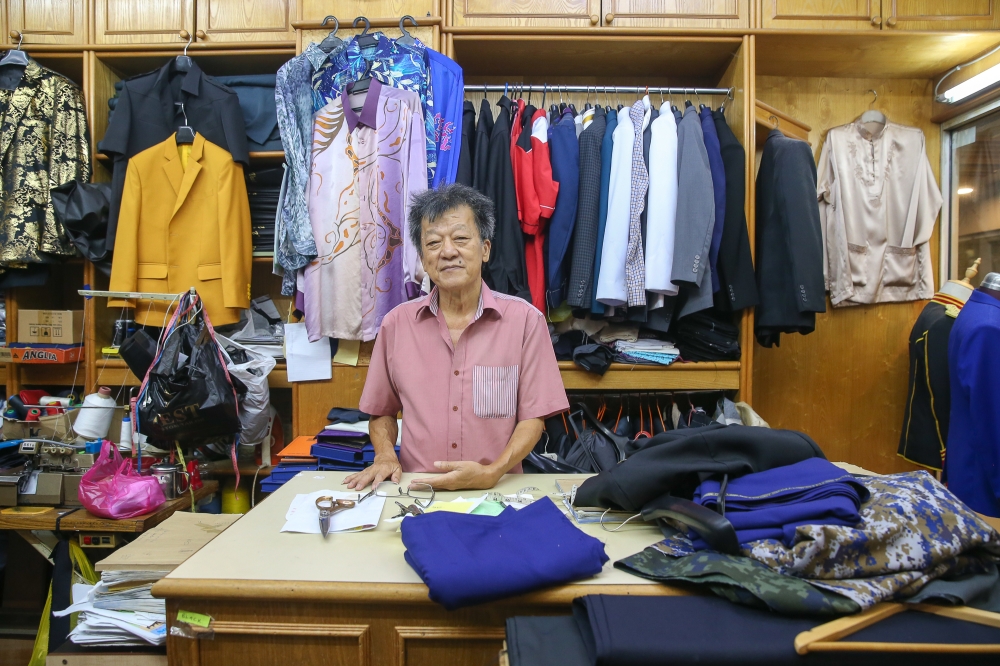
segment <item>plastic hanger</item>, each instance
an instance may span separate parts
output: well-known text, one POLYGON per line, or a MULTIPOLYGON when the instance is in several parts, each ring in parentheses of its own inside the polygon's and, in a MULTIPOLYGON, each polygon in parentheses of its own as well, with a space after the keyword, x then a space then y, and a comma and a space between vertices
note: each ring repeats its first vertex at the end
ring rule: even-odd
POLYGON ((186 73, 193 67, 193 61, 187 53, 189 47, 193 41, 193 35, 188 32, 188 40, 184 48, 182 55, 176 57, 174 63, 174 71, 186 73))
POLYGON ((180 107, 180 110, 184 118, 184 124, 178 128, 175 137, 177 145, 189 145, 193 143, 195 138, 195 130, 189 126, 184 103, 182 102, 175 102, 174 104, 180 107))
MULTIPOLYGON (((589 110, 594 107, 592 106, 589 100, 590 96, 590 87, 588 84, 584 108, 585 111, 589 110)), ((596 86, 595 91, 596 93, 596 86)))
POLYGON ((877 101, 878 95, 874 89, 870 89, 866 91, 871 93, 875 96, 869 106, 869 110, 864 112, 860 117, 860 121, 862 124, 871 123, 876 123, 884 125, 887 123, 887 118, 883 112, 873 108, 877 101))
POLYGON ((21 50, 23 39, 23 35, 21 33, 17 47, 9 50, 0 61, 0 66, 4 66, 25 67, 29 64, 29 60, 27 54, 21 50))
MULTIPOLYGON (((367 61, 365 71, 360 79, 348 85, 347 90, 348 94, 358 94, 366 92, 369 90, 372 79, 370 75, 372 65, 371 61, 367 61)), ((362 107, 355 108, 351 107, 355 111, 360 111, 362 107)))
POLYGON ((344 45, 344 41, 335 35, 339 30, 339 20, 334 16, 330 15, 325 17, 320 25, 325 27, 331 19, 334 21, 334 29, 328 35, 319 45, 319 48, 326 53, 330 53, 344 45))
POLYGON ((412 23, 414 27, 419 27, 417 22, 411 15, 404 15, 399 22, 399 29, 402 34, 402 37, 395 39, 396 43, 408 46, 412 46, 416 44, 416 39, 405 29, 405 23, 408 19, 412 23))
POLYGON ((357 29, 359 22, 364 22, 364 28, 361 34, 357 38, 358 47, 363 49, 373 46, 378 43, 378 38, 373 35, 368 34, 371 26, 369 19, 363 16, 359 16, 353 21, 352 26, 357 29))

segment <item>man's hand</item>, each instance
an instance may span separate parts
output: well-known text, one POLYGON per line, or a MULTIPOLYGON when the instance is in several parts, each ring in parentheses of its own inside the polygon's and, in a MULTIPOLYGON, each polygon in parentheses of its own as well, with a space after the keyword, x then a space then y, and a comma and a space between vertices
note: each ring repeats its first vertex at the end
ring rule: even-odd
POLYGON ((400 464, 394 456, 392 458, 376 456, 374 463, 369 467, 345 478, 344 482, 350 490, 362 490, 370 485, 374 486, 385 480, 390 480, 394 483, 399 483, 402 472, 400 464))
POLYGON ((439 476, 415 479, 410 484, 423 483, 428 484, 436 489, 445 490, 489 489, 494 487, 503 474, 492 467, 469 461, 436 461, 435 467, 445 473, 439 476))

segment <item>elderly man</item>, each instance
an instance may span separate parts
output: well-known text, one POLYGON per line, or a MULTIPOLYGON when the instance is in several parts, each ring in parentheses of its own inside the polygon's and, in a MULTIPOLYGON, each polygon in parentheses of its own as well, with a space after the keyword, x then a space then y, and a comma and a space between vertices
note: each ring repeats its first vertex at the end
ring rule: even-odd
POLYGON ((415 480, 443 489, 491 489, 505 472, 521 472, 521 462, 541 436, 544 418, 569 408, 543 314, 526 301, 490 290, 482 280, 483 263, 489 260, 494 225, 493 202, 474 189, 456 184, 415 195, 408 217, 409 234, 435 287, 429 295, 395 307, 381 322, 359 408, 371 415, 370 432, 376 455, 374 465, 344 480, 351 490, 388 480, 398 483, 402 472, 443 472, 437 477, 415 480), (396 457, 397 414, 401 409, 403 428, 400 457, 396 457))

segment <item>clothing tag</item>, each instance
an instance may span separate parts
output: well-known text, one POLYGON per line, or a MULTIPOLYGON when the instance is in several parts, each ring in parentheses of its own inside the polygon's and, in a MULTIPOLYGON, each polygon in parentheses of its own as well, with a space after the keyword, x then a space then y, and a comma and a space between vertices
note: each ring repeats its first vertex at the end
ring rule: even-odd
POLYGON ((208 628, 212 620, 210 616, 182 610, 178 610, 177 621, 204 628, 208 628))
POLYGON ((558 455, 555 453, 542 453, 540 455, 554 461, 558 461, 558 455))

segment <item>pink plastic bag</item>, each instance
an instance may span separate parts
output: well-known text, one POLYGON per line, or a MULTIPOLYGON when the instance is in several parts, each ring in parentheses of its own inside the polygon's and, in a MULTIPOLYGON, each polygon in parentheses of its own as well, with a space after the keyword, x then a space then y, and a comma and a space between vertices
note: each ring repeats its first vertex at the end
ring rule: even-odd
POLYGON ((130 461, 124 460, 119 453, 115 444, 106 440, 102 444, 100 455, 92 468, 84 474, 79 485, 78 499, 88 511, 97 516, 113 519, 121 519, 130 518, 153 511, 167 501, 159 484, 155 477, 139 475, 132 467, 130 461))

